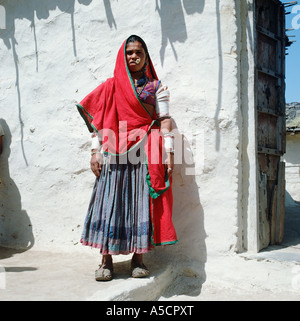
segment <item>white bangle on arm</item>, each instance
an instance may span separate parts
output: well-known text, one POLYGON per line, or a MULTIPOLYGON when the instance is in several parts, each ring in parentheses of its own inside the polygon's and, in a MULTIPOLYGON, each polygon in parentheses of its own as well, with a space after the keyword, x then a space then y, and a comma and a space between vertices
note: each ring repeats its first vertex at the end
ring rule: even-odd
POLYGON ((92 136, 92 140, 91 149, 94 150, 92 149, 100 150, 101 147, 98 135, 93 134, 92 136))
POLYGON ((155 109, 158 119, 166 118, 170 118, 169 111, 169 107, 170 93, 167 86, 163 86, 159 88, 156 93, 156 107, 155 109))
POLYGON ((175 152, 174 147, 174 134, 170 132, 168 132, 163 134, 164 136, 164 141, 165 151, 168 153, 173 153, 175 152))

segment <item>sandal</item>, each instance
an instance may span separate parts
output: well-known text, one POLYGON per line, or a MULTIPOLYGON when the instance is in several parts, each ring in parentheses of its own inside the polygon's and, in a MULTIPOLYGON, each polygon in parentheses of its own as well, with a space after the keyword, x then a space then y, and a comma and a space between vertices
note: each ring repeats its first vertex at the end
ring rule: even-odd
POLYGON ((98 268, 95 272, 95 280, 98 281, 108 281, 112 280, 113 276, 113 268, 107 268, 102 265, 99 265, 99 270, 98 268))
POLYGON ((131 268, 131 273, 133 278, 141 278, 149 276, 150 273, 146 266, 144 264, 141 264, 137 265, 133 265, 131 268))

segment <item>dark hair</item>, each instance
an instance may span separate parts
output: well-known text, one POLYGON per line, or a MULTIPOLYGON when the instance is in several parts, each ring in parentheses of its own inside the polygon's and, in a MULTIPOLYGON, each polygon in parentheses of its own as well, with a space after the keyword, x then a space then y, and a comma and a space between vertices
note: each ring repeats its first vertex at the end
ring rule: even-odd
POLYGON ((148 50, 146 44, 142 38, 136 35, 131 35, 127 40, 126 44, 127 44, 131 42, 136 42, 136 41, 141 43, 143 48, 144 49, 146 54, 148 54, 148 50))

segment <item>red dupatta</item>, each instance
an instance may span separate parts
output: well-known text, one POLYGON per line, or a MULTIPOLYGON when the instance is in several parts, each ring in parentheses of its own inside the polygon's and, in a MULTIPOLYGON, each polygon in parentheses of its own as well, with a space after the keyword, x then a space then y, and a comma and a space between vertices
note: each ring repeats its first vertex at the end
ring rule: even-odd
MULTIPOLYGON (((172 214, 173 200, 171 182, 165 170, 162 157, 164 152, 163 140, 159 128, 159 124, 156 120, 156 114, 153 119, 138 96, 127 65, 125 52, 127 40, 125 40, 118 53, 114 73, 114 77, 108 79, 89 94, 77 105, 78 110, 85 121, 90 133, 94 130, 101 133, 102 139, 102 144, 104 152, 115 155, 125 154, 140 143, 144 142, 148 170, 147 183, 149 187, 150 196, 150 206, 152 226, 152 243, 155 245, 172 244, 177 242, 177 236, 172 221, 172 214)), ((151 78, 158 79, 149 55, 146 73, 147 77, 151 78)))

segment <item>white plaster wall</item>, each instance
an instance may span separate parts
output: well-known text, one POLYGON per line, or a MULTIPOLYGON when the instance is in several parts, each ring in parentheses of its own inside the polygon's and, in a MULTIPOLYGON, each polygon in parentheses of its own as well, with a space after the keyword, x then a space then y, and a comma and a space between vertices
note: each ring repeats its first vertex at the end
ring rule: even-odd
POLYGON ((292 135, 287 134, 286 154, 283 157, 286 164, 286 193, 287 191, 286 200, 286 206, 292 206, 296 205, 295 201, 298 202, 300 201, 300 134, 292 135))
POLYGON ((195 163, 195 175, 191 175, 191 166, 178 164, 174 176, 174 220, 180 243, 170 250, 189 259, 205 262, 208 251, 227 251, 236 247, 238 230, 239 184, 241 121, 239 105, 239 64, 235 2, 230 0, 177 0, 167 1, 67 0, 62 2, 54 0, 29 0, 25 2, 11 0, 2 2, 6 12, 6 29, 0 32, 0 57, 1 63, 0 86, 0 118, 6 132, 4 153, 1 157, 0 165, 2 182, 0 189, 0 241, 1 245, 26 248, 34 245, 38 249, 64 250, 69 251, 86 249, 78 243, 94 180, 89 164, 90 136, 74 105, 100 83, 112 75, 117 52, 122 42, 131 34, 137 34, 145 39, 158 74, 171 91, 171 111, 179 131, 184 137, 184 148, 187 162, 192 159, 195 163))

